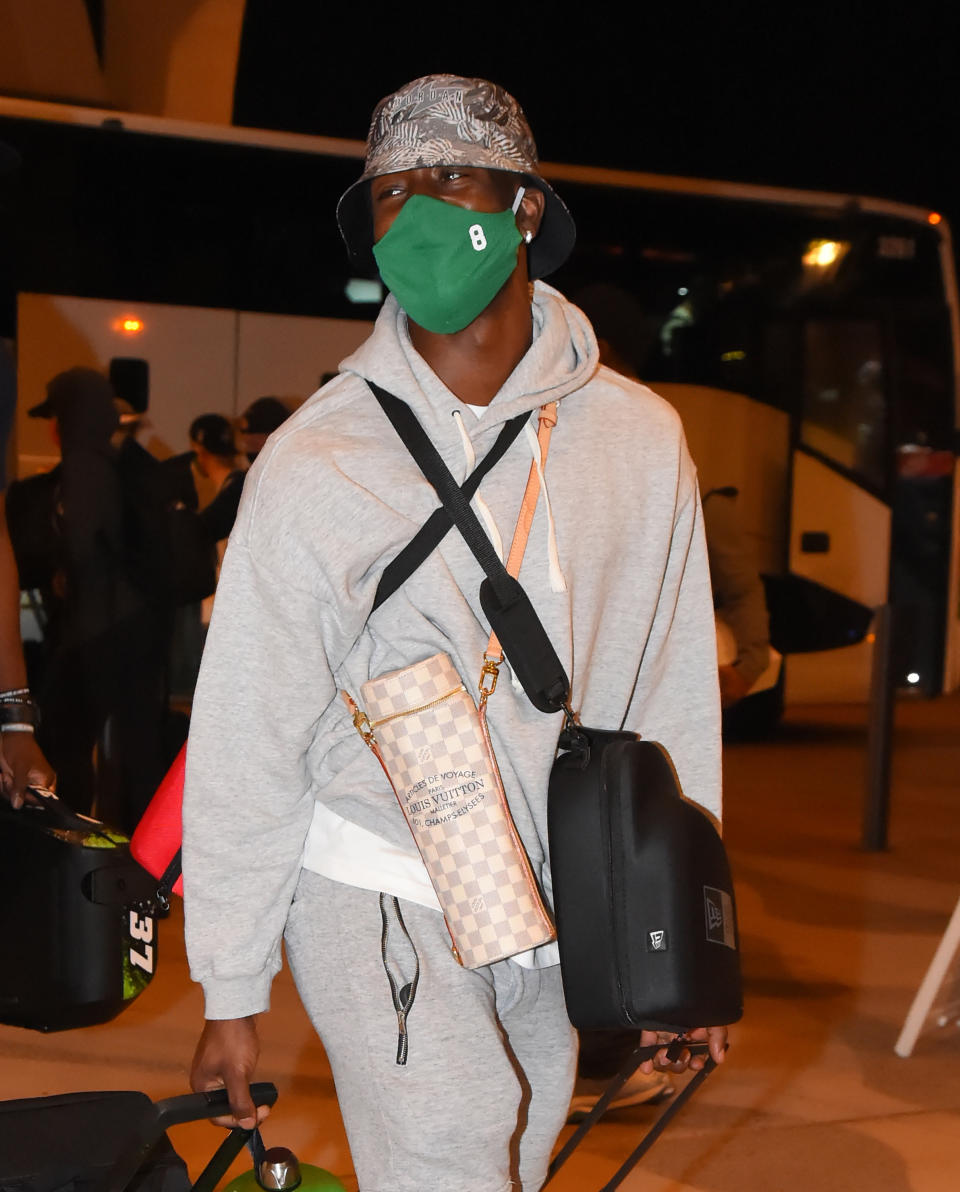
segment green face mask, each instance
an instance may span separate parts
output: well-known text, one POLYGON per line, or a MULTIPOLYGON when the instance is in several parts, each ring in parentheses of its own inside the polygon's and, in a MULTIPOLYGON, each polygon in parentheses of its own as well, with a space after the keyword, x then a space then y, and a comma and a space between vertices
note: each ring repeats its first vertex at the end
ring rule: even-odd
POLYGON ((390 228, 372 248, 382 280, 412 320, 430 332, 449 334, 464 329, 486 308, 505 283, 517 264, 517 250, 522 238, 514 215, 524 191, 521 187, 514 208, 492 213, 472 211, 425 195, 414 195, 406 201, 390 228))

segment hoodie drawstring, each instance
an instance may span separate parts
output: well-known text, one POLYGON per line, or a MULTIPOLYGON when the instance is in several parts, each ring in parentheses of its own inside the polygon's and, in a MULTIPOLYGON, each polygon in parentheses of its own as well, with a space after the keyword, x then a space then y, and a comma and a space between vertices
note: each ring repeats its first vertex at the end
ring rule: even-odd
MULTIPOLYGON (((482 497, 478 488, 474 497, 474 501, 481 516, 498 557, 503 561, 504 555, 502 538, 492 514, 482 497)), ((462 414, 459 410, 454 410, 453 414, 460 432, 467 465, 467 476, 473 471, 476 465, 476 457, 472 442, 464 425, 462 414)))
MULTIPOLYGON (((528 424, 525 429, 540 488, 543 492, 548 525, 548 550, 550 585, 552 591, 559 593, 568 591, 560 563, 555 523, 544 471, 545 445, 549 440, 549 435, 558 420, 558 403, 552 402, 540 408, 538 431, 528 424)), ((479 489, 473 498, 499 558, 504 561, 503 541, 493 516, 479 489)), ((466 475, 470 474, 476 466, 476 455, 460 410, 454 410, 453 414, 460 432, 466 463, 466 475)), ((529 480, 523 501, 528 504, 532 501, 532 506, 529 510, 529 520, 532 521, 536 500, 529 480)), ((510 570, 509 559, 506 566, 510 570)))

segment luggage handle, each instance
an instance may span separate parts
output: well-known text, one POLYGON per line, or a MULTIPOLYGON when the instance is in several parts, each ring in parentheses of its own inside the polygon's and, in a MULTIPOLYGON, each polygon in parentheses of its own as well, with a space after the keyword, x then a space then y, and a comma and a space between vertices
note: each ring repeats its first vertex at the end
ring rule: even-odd
MULTIPOLYGON (((182 1095, 155 1102, 157 1118, 156 1124, 157 1135, 174 1126, 230 1113, 228 1094, 225 1088, 219 1088, 197 1093, 182 1095)), ((257 1082, 250 1085, 250 1094, 255 1106, 274 1106, 278 1096, 276 1086, 270 1082, 257 1082)))
POLYGON ((36 785, 31 785, 26 788, 26 792, 29 797, 19 814, 36 815, 42 816, 46 826, 56 830, 80 832, 85 834, 98 836, 107 840, 112 844, 114 840, 103 823, 88 816, 77 813, 59 798, 52 789, 36 785))
MULTIPOLYGON (((166 1130, 173 1126, 229 1113, 228 1095, 224 1088, 183 1095, 159 1101, 154 1104, 154 1113, 145 1117, 135 1139, 123 1153, 95 1192, 123 1192, 166 1130)), ((236 1127, 229 1132, 193 1186, 193 1192, 212 1192, 254 1131, 236 1127)), ((250 1085, 250 1094, 255 1106, 275 1104, 278 1095, 276 1086, 269 1082, 258 1082, 250 1085)))
MULTIPOLYGON (((652 1058, 663 1049, 663 1043, 644 1047, 639 1046, 631 1053, 596 1104, 551 1162, 543 1188, 547 1186, 589 1131, 604 1114, 615 1095, 643 1062, 652 1058)), ((648 1129, 639 1143, 610 1180, 598 1192, 614 1192, 654 1143, 672 1119, 716 1066, 716 1062, 708 1055, 704 1067, 695 1074, 648 1129)), ((667 1046, 667 1059, 677 1060, 684 1049, 692 1054, 708 1054, 709 1046, 705 1044, 692 1044, 680 1037, 667 1046)))

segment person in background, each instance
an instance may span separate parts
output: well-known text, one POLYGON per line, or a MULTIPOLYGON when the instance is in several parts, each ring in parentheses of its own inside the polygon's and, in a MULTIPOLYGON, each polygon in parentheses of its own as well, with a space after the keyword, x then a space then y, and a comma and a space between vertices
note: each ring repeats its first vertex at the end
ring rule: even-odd
POLYGON ((16 400, 16 373, 12 354, 4 340, 0 339, 0 793, 15 809, 23 805, 27 785, 51 787, 54 783, 54 771, 35 740, 36 708, 29 689, 20 633, 20 587, 15 559, 8 532, 6 517, 7 458, 16 400))
MULTIPOLYGON (((246 472, 238 465, 238 455, 233 426, 227 418, 219 414, 212 413, 199 416, 190 424, 189 439, 193 454, 193 466, 215 495, 201 507, 195 518, 216 552, 216 576, 217 580, 226 544, 236 518, 246 472)), ((187 659, 186 680, 180 684, 192 695, 214 605, 215 592, 202 599, 198 606, 182 610, 181 623, 181 639, 187 659)))
POLYGON ((49 645, 41 702, 43 716, 41 741, 57 768, 59 793, 78 811, 95 813, 108 822, 131 831, 163 774, 164 662, 150 597, 138 584, 131 562, 129 523, 130 496, 125 486, 114 438, 120 423, 112 387, 102 372, 78 366, 55 375, 47 385, 47 398, 29 411, 30 416, 49 419, 61 452, 53 501, 55 572, 50 588, 55 602, 48 621, 49 645))
POLYGON ((639 380, 643 374, 645 362, 655 343, 656 329, 641 305, 632 293, 610 283, 596 282, 585 286, 572 295, 571 300, 582 309, 589 319, 597 337, 600 363, 633 380, 639 380))
MULTIPOLYGON (((736 507, 737 488, 730 486, 708 490, 702 497, 709 564, 722 654, 718 671, 722 707, 725 714, 742 700, 770 663, 769 621, 762 580, 736 507)), ((592 322, 597 337, 601 363, 632 379, 641 379, 643 364, 655 338, 655 330, 639 302, 631 293, 608 283, 594 283, 581 289, 573 298, 592 322)))
MULTIPOLYGON (((509 542, 532 465, 542 464, 542 490, 524 558, 522 581, 572 677, 573 705, 586 721, 641 731, 668 747, 685 790, 720 817, 720 720, 709 578, 695 475, 675 410, 648 390, 598 366, 596 340, 584 315, 540 279, 561 266, 574 246, 573 218, 540 173, 532 132, 514 97, 489 81, 436 74, 410 83, 379 104, 370 127, 364 171, 337 205, 341 232, 356 262, 375 256, 389 293, 371 335, 261 452, 250 474, 226 556, 192 712, 183 807, 184 908, 190 975, 204 987, 206 1021, 190 1074, 196 1091, 225 1085, 232 1111, 220 1124, 255 1124, 248 1086, 259 1055, 257 1029, 284 946, 300 993, 330 1059, 360 1189, 366 1192, 492 1192, 542 1186, 573 1087, 576 1041, 566 1012, 555 942, 471 971, 457 963, 431 881, 382 770, 356 731, 339 692, 443 650, 473 686, 491 629, 477 600, 483 572, 454 532, 389 601, 372 610, 382 570, 437 506, 436 496, 387 421, 367 381, 398 395, 461 480, 515 416, 527 424, 475 495, 490 532, 509 542), (546 462, 530 425, 546 402, 558 416, 546 462), (644 505, 643 523, 621 516, 632 503, 644 505)), ((533 871, 549 891, 545 794, 560 727, 502 675, 490 724, 503 784, 533 871)), ((646 1066, 701 1069, 706 1060, 685 1050, 673 1066, 662 1047, 646 1066)), ((706 1026, 691 1033, 722 1061, 726 1031, 706 1026)))
POLYGON ((196 469, 204 479, 210 482, 215 492, 214 498, 200 510, 199 517, 212 540, 217 543, 228 538, 235 520, 243 487, 244 470, 238 466, 238 453, 233 429, 228 419, 219 414, 205 414, 194 419, 188 432, 196 469))
POLYGON ((191 701, 211 611, 224 546, 235 519, 245 473, 239 463, 233 428, 227 417, 215 413, 200 415, 191 423, 188 433, 191 449, 161 463, 159 502, 164 511, 175 608, 171 653, 171 694, 181 722, 191 701))
POLYGON ((241 437, 241 447, 251 465, 263 447, 269 435, 285 422, 290 415, 290 410, 279 398, 272 396, 265 396, 257 399, 245 410, 238 422, 238 427, 241 437))
POLYGON ((728 718, 770 664, 769 619, 763 586, 754 554, 740 520, 736 502, 738 491, 734 486, 711 489, 702 496, 710 569, 718 631, 720 693, 726 728, 728 718))

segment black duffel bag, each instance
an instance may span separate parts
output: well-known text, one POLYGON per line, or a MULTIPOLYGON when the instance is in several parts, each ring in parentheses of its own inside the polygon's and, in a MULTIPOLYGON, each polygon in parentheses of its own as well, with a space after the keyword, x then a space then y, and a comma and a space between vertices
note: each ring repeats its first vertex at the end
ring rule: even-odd
MULTIPOLYGON (((226 1090, 219 1089, 153 1102, 140 1091, 84 1092, 0 1102, 0 1192, 213 1192, 251 1135, 251 1131, 235 1127, 222 1141, 196 1181, 192 1183, 185 1163, 177 1154, 165 1132, 172 1127, 229 1112, 226 1090)), ((278 1096, 275 1085, 261 1081, 249 1086, 253 1104, 273 1106, 278 1096)))
POLYGON ((0 798, 0 943, 4 960, 0 967, 0 1022, 46 1032, 104 1023, 117 1016, 148 986, 157 968, 157 919, 164 909, 158 902, 158 883, 131 858, 127 838, 96 820, 76 814, 50 791, 29 787, 30 800, 17 812, 0 798))
POLYGON ((548 823, 556 923, 566 1004, 571 1023, 580 1029, 635 1028, 681 1031, 697 1026, 730 1024, 742 1016, 741 980, 733 887, 725 847, 708 813, 683 797, 671 760, 663 747, 630 734, 570 726, 560 737, 561 752, 553 766, 549 786, 548 823))

